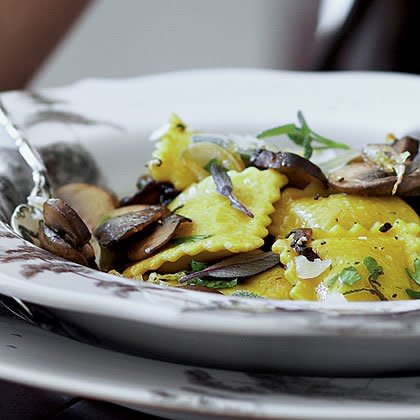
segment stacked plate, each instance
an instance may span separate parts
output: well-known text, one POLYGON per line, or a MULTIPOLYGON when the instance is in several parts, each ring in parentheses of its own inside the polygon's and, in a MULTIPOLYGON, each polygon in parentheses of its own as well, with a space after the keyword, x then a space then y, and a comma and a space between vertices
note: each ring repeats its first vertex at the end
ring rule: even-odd
MULTIPOLYGON (((0 377, 33 385, 116 402, 174 418, 311 418, 420 418, 419 377, 394 377, 420 370, 420 301, 321 304, 316 302, 271 301, 234 298, 138 283, 89 269, 57 258, 16 237, 4 222, 0 226, 0 292, 45 307, 74 330, 89 338, 89 345, 21 322, 5 320, 0 323, 0 377), (393 378, 372 378, 392 374, 393 378)), ((297 109, 303 109, 317 130, 354 145, 382 140, 389 130, 398 135, 414 130, 417 116, 415 100, 420 92, 420 81, 417 77, 371 73, 317 74, 248 70, 214 70, 161 75, 129 80, 87 80, 68 87, 39 92, 15 92, 1 96, 17 124, 24 128, 34 144, 43 149, 85 154, 66 166, 68 178, 88 181, 94 178, 122 195, 131 191, 154 145, 148 140, 150 132, 164 123, 171 112, 176 112, 194 127, 209 131, 250 133, 294 118, 297 109)), ((0 186, 14 184, 25 191, 25 169, 8 149, 7 165, 3 165, 0 186)), ((9 211, 3 198, 3 214, 9 211)))

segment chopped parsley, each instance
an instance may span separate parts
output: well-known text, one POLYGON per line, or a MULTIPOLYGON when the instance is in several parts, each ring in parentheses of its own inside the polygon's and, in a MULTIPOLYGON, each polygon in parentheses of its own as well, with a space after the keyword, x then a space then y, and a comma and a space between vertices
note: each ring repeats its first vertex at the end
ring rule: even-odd
POLYGON ((414 263, 414 272, 407 268, 406 267, 406 271, 410 278, 418 284, 420 285, 420 258, 415 258, 414 263))
POLYGON ((196 278, 187 282, 187 284, 192 285, 194 285, 206 287, 212 289, 220 289, 233 288, 233 287, 237 286, 238 281, 236 278, 234 279, 219 280, 204 278, 205 279, 200 278, 196 278))
POLYGON ((378 265, 377 261, 373 258, 373 257, 369 256, 363 260, 363 263, 367 269, 369 273, 369 277, 368 278, 369 282, 373 282, 378 284, 377 280, 379 276, 384 274, 383 267, 378 265))
POLYGON ((264 297, 247 290, 238 290, 231 294, 232 297, 244 297, 249 298, 264 299, 264 297))
POLYGON ((335 276, 329 280, 327 282, 327 286, 329 287, 333 286, 336 282, 338 280, 343 284, 350 286, 354 285, 357 282, 362 278, 360 274, 358 272, 355 267, 351 266, 343 269, 341 273, 335 276))
POLYGON ((205 263, 200 262, 195 260, 192 260, 191 263, 191 270, 194 271, 194 272, 203 270, 203 269, 207 268, 208 265, 205 263))

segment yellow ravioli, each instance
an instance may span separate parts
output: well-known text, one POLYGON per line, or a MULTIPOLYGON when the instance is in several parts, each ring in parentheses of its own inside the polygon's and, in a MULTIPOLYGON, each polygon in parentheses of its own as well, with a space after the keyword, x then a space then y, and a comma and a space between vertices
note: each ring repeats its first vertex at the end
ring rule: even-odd
POLYGON ((291 289, 291 284, 285 279, 283 267, 278 266, 259 274, 240 281, 236 287, 229 289, 220 289, 220 291, 226 295, 230 295, 237 291, 248 291, 260 296, 270 299, 288 300, 290 298, 289 294, 291 289))
POLYGON ((199 183, 192 185, 182 193, 168 206, 172 210, 182 206, 176 213, 191 219, 192 223, 188 225, 176 235, 180 237, 188 237, 194 239, 177 245, 173 245, 151 257, 135 264, 124 271, 124 275, 128 277, 138 277, 149 271, 173 272, 188 268, 192 257, 203 262, 212 261, 234 253, 251 251, 260 248, 264 243, 263 239, 268 233, 267 226, 271 223, 270 214, 275 210, 273 205, 280 197, 280 190, 287 182, 287 178, 274 170, 261 170, 251 167, 241 172, 230 171, 229 175, 232 181, 234 194, 253 214, 253 218, 249 217, 231 206, 228 199, 217 192, 212 178, 208 177, 199 183))
POLYGON ((374 224, 381 226, 387 222, 392 224, 398 219, 408 223, 420 223, 420 219, 413 209, 400 198, 396 197, 368 197, 340 194, 333 194, 327 197, 320 196, 315 200, 314 195, 314 187, 310 186, 303 190, 288 187, 282 194, 281 200, 277 203, 275 212, 272 216, 273 222, 269 229, 271 234, 278 238, 284 238, 292 229, 305 227, 314 229, 315 237, 322 237, 328 232, 338 227, 350 231, 353 227, 355 234, 359 226, 370 230, 374 224))
POLYGON ((191 141, 191 132, 187 131, 184 123, 176 115, 172 115, 169 124, 168 130, 157 143, 156 148, 153 153, 153 160, 149 161, 148 168, 153 179, 162 182, 171 182, 177 190, 183 190, 197 180, 195 173, 186 165, 185 166, 181 158, 182 154, 191 141))
POLYGON ((286 267, 285 276, 292 286, 290 294, 292 299, 301 300, 318 300, 321 289, 335 290, 343 293, 348 301, 359 300, 380 300, 379 293, 372 293, 372 289, 376 289, 388 300, 410 299, 405 291, 408 287, 417 291, 420 287, 410 279, 406 272, 406 268, 412 268, 415 257, 419 257, 420 239, 416 237, 399 237, 388 235, 382 237, 342 238, 328 238, 312 240, 311 246, 323 261, 330 260, 332 265, 317 277, 310 279, 302 279, 297 276, 295 260, 296 254, 291 248, 288 240, 277 240, 273 246, 273 252, 280 253, 280 260, 286 267), (383 267, 384 274, 377 278, 379 284, 373 285, 368 281, 369 273, 363 262, 366 257, 372 257, 377 261, 378 265, 383 267), (360 279, 352 285, 343 284, 339 281, 335 281, 333 285, 328 286, 335 276, 339 275, 347 267, 354 267, 360 275, 360 279), (353 293, 349 291, 368 289, 353 293), (322 284, 322 289, 317 287, 322 284))

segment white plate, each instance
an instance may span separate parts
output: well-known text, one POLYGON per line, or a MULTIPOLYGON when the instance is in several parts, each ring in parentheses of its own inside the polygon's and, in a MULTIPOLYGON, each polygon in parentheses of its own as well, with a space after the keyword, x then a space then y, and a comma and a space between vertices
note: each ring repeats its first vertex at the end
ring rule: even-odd
POLYGON ((245 373, 166 363, 127 355, 86 345, 54 334, 16 320, 0 318, 0 378, 78 396, 110 401, 174 419, 217 418, 315 419, 400 419, 420 419, 420 408, 419 391, 420 377, 350 379, 293 377, 276 374, 245 373))
MULTIPOLYGON (((314 302, 296 302, 240 299, 142 284, 96 272, 56 258, 14 237, 5 226, 0 226, 0 292, 52 307, 61 316, 126 349, 205 364, 246 368, 278 368, 313 374, 365 374, 420 368, 420 301, 353 303, 329 306, 314 302)), ((38 112, 50 112, 49 120, 28 130, 29 137, 37 144, 59 140, 80 142, 95 155, 111 187, 121 194, 132 190, 137 175, 141 172, 153 146, 147 139, 150 132, 165 121, 174 110, 194 127, 206 130, 252 132, 294 119, 297 108, 302 110, 317 131, 353 144, 381 141, 389 130, 399 135, 416 128, 418 118, 416 98, 420 96, 420 78, 395 74, 365 73, 314 74, 253 70, 213 70, 178 73, 124 80, 87 80, 68 87, 45 92, 53 101, 37 100, 22 93, 11 93, 3 96, 17 123, 22 124, 38 112), (51 110, 72 112, 98 123, 76 124, 74 117, 51 118, 51 110)))

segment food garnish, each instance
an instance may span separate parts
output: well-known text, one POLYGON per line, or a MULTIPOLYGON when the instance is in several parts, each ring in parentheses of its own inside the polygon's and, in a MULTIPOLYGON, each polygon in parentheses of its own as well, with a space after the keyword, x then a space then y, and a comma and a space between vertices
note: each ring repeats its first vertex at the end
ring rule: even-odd
POLYGON ((414 272, 408 268, 406 268, 406 271, 410 278, 414 281, 419 285, 420 285, 420 258, 416 257, 414 261, 414 272))
POLYGON ((154 180, 148 175, 139 178, 137 185, 138 191, 129 197, 124 197, 120 202, 120 206, 128 206, 140 204, 149 205, 155 204, 166 205, 178 194, 173 185, 168 182, 158 182, 154 180))
POLYGON ((113 247, 140 232, 169 213, 169 211, 166 207, 154 205, 152 206, 148 206, 146 209, 121 215, 108 220, 104 223, 95 231, 95 235, 100 245, 104 247, 113 247))
POLYGON ((92 232, 94 231, 101 221, 104 215, 108 214, 118 206, 118 201, 114 195, 108 191, 100 187, 91 184, 81 183, 73 183, 60 187, 56 192, 56 196, 64 201, 76 211, 92 232))
POLYGON ((362 277, 358 272, 356 268, 352 266, 343 269, 341 273, 337 275, 327 282, 328 286, 330 287, 334 285, 338 281, 340 281, 342 285, 343 284, 350 286, 352 286, 362 278, 362 277))
POLYGON ((181 282, 186 282, 199 277, 227 278, 248 277, 260 273, 280 264, 278 255, 272 252, 264 252, 259 250, 251 252, 238 254, 211 265, 201 270, 190 273, 184 276, 181 280, 181 282))
POLYGON ((379 282, 377 280, 379 276, 384 274, 383 267, 378 265, 377 261, 373 258, 373 257, 369 256, 363 260, 363 263, 367 269, 369 273, 369 275, 368 279, 371 284, 376 282, 376 285, 380 286, 379 282))
POLYGON ((303 188, 309 184, 318 181, 325 185, 327 184, 327 179, 320 168, 310 161, 296 154, 288 152, 274 152, 266 150, 256 150, 250 157, 250 164, 258 168, 263 169, 271 168, 276 170, 289 177, 289 186, 299 188, 303 188))
POLYGON ((310 159, 314 150, 339 149, 349 149, 348 145, 329 139, 314 132, 309 126, 301 111, 298 111, 297 117, 300 124, 300 127, 293 123, 283 125, 266 130, 256 135, 260 139, 264 139, 270 137, 282 135, 286 135, 297 145, 301 146, 303 149, 303 154, 306 159, 310 159), (315 146, 312 144, 318 144, 315 146))
POLYGON ((177 229, 183 224, 189 224, 193 221, 182 216, 175 214, 171 214, 163 219, 148 236, 135 243, 129 248, 128 257, 131 261, 138 261, 148 257, 160 249, 170 241, 176 233, 177 229))
POLYGON ((213 163, 210 168, 210 172, 216 186, 216 190, 222 195, 228 198, 230 202, 232 207, 237 209, 247 216, 252 218, 254 217, 253 213, 246 208, 236 197, 233 192, 233 184, 227 172, 221 167, 217 163, 213 163))

